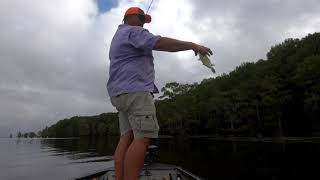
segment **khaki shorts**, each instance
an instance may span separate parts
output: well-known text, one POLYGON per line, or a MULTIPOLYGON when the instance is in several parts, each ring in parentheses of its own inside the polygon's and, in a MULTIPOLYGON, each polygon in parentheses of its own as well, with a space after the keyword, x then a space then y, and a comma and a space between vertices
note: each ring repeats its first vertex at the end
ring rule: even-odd
POLYGON ((135 138, 157 138, 159 129, 158 121, 156 117, 156 111, 153 96, 148 92, 136 92, 130 93, 120 95, 115 97, 111 97, 111 102, 116 108, 119 112, 119 123, 120 131, 121 135, 122 135, 131 130, 132 130, 135 138))

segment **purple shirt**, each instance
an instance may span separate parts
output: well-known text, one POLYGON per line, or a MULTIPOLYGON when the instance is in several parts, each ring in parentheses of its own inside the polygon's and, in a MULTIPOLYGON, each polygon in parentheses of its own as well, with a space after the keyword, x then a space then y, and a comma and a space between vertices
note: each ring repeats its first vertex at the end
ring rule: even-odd
POLYGON ((110 48, 109 56, 110 60, 109 79, 107 85, 108 92, 111 97, 126 93, 144 91, 149 92, 158 93, 158 89, 154 84, 155 75, 152 51, 157 41, 159 40, 160 36, 156 36, 152 34, 147 30, 142 27, 138 26, 132 26, 124 24, 120 24, 112 40, 110 48))

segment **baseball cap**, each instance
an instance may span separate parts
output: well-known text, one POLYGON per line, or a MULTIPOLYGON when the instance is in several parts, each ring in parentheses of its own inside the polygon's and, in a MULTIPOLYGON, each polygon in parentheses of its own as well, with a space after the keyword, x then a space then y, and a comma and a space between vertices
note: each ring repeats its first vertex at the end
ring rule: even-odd
POLYGON ((150 23, 151 21, 151 16, 147 14, 145 14, 143 10, 138 7, 131 7, 126 10, 128 11, 126 11, 124 16, 131 15, 140 15, 144 16, 145 21, 143 22, 147 23, 150 23))

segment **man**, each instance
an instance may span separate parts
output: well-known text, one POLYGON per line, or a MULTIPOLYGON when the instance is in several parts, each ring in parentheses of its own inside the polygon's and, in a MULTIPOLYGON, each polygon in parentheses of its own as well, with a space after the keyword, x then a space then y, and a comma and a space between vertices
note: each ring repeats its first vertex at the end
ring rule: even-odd
POLYGON ((203 55, 211 55, 212 51, 208 48, 191 42, 181 41, 175 39, 153 35, 147 30, 143 28, 143 24, 151 22, 151 16, 146 14, 139 7, 131 7, 126 12, 124 16, 123 23, 118 28, 112 40, 109 54, 110 62, 109 79, 107 85, 109 95, 112 103, 119 112, 119 124, 121 136, 114 155, 115 161, 115 170, 116 180, 135 180, 139 179, 139 175, 144 163, 145 154, 151 138, 158 138, 159 125, 157 120, 153 97, 153 93, 158 93, 158 89, 154 84, 155 75, 154 68, 152 50, 175 52, 187 50, 193 50, 195 54, 200 53, 203 55))

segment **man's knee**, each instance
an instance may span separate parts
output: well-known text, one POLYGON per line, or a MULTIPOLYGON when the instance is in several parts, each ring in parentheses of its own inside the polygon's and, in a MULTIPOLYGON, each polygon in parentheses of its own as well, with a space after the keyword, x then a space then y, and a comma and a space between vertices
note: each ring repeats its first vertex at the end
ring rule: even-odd
POLYGON ((120 136, 120 141, 122 141, 127 144, 129 143, 129 145, 132 141, 134 137, 132 130, 130 131, 129 131, 124 134, 120 136))
POLYGON ((137 137, 139 138, 135 137, 133 141, 136 143, 134 144, 139 144, 140 146, 144 145, 142 146, 148 147, 151 141, 151 139, 150 138, 142 137, 137 137))

